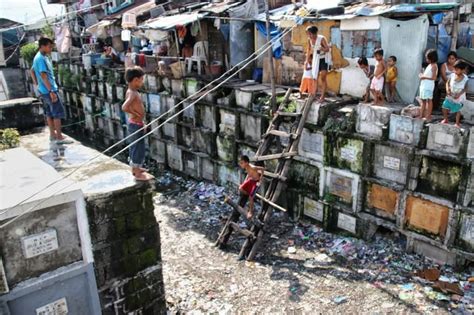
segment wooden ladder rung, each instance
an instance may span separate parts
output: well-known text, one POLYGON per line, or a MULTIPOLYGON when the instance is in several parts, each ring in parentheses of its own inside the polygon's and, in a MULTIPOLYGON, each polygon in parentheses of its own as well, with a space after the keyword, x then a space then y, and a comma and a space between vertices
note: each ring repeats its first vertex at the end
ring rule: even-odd
POLYGON ((237 223, 233 222, 231 222, 230 225, 236 232, 238 232, 247 237, 251 237, 253 238, 256 236, 250 230, 241 228, 237 223))
POLYGON ((286 212, 288 211, 286 209, 271 201, 267 199, 259 194, 256 194, 256 197, 260 199, 263 202, 267 203, 274 208, 281 211, 286 212))
POLYGON ((287 178, 278 174, 273 173, 271 172, 265 171, 264 174, 264 176, 271 177, 269 178, 277 179, 282 181, 286 181, 287 179, 287 178))
POLYGON ((245 221, 246 221, 251 224, 253 224, 258 227, 264 226, 263 225, 263 224, 258 218, 254 217, 250 219, 247 218, 247 214, 248 214, 247 210, 243 208, 232 200, 232 199, 226 196, 225 199, 225 203, 229 204, 232 207, 241 214, 245 221))
POLYGON ((293 117, 298 117, 302 115, 303 114, 299 113, 288 112, 279 111, 277 112, 278 116, 293 117))
POLYGON ((282 137, 288 138, 293 137, 293 138, 297 135, 293 134, 278 130, 271 130, 264 136, 272 135, 282 137))
POLYGON ((267 155, 257 156, 252 159, 252 161, 256 162, 259 161, 263 161, 275 159, 286 158, 294 156, 298 155, 297 154, 297 152, 283 152, 285 153, 280 153, 267 155))

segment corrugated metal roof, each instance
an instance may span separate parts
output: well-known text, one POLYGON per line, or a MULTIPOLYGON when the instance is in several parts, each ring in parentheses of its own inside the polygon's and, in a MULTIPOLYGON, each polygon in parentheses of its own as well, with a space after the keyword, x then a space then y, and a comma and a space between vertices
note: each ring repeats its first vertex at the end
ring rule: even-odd
POLYGON ((185 13, 181 14, 166 16, 162 16, 155 19, 149 20, 140 26, 140 28, 145 29, 170 30, 178 26, 183 26, 197 21, 203 18, 207 14, 201 13, 185 13))
MULTIPOLYGON (((435 11, 439 11, 450 10, 455 8, 460 5, 456 2, 448 3, 433 3, 411 4, 390 5, 373 3, 369 2, 366 2, 346 7, 344 16, 348 16, 352 17, 357 16, 372 16, 381 15, 389 13, 422 13, 435 11)), ((329 18, 336 19, 336 16, 324 16, 324 18, 329 18)), ((343 16, 337 16, 338 19, 343 16)))
POLYGON ((203 7, 198 11, 203 12, 209 12, 215 14, 220 14, 225 12, 229 9, 239 5, 243 3, 243 1, 235 1, 233 2, 211 3, 203 7))
POLYGON ((120 17, 125 13, 133 13, 138 16, 156 7, 155 1, 153 0, 136 0, 133 4, 115 13, 108 15, 104 17, 104 20, 121 18, 120 17))
POLYGON ((118 19, 119 18, 114 18, 116 19, 112 19, 102 20, 95 24, 90 26, 91 27, 86 28, 86 32, 90 33, 94 33, 101 28, 109 27, 110 26, 114 24, 118 19))
MULTIPOLYGON (((270 19, 272 21, 278 21, 283 17, 291 14, 298 9, 296 5, 294 4, 289 4, 269 11, 270 19)), ((266 14, 264 13, 259 13, 255 18, 256 21, 266 21, 266 14)))

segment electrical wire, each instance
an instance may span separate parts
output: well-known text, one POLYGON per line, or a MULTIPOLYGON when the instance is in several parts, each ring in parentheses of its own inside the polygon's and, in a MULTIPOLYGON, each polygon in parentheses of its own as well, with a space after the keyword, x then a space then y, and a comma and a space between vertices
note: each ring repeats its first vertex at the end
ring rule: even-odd
MULTIPOLYGON (((163 113, 158 117, 146 124, 135 132, 130 134, 125 138, 120 140, 97 155, 84 163, 70 173, 64 176, 65 179, 74 173, 80 168, 88 163, 92 161, 116 147, 138 133, 147 128, 157 121, 158 121, 171 112, 180 105, 193 98, 195 95, 200 93, 213 84, 223 78, 229 73, 230 73, 239 67, 249 59, 253 56, 259 54, 261 50, 267 46, 271 46, 274 44, 272 42, 280 39, 276 37, 271 41, 266 43, 256 51, 220 76, 220 77, 209 83, 199 90, 193 95, 186 98, 181 101, 172 108, 167 111, 163 113)), ((55 182, 53 182, 36 193, 28 197, 21 201, 13 207, 16 207, 35 196, 43 190, 46 189, 55 184, 55 182)), ((292 28, 280 34, 282 37, 287 34, 292 28)), ((256 59, 260 57, 258 55, 256 59)), ((128 148, 129 146, 125 147, 128 148)))
POLYGON ((43 14, 44 16, 44 18, 48 26, 50 26, 50 24, 48 20, 47 16, 42 3, 42 0, 38 0, 43 14))
MULTIPOLYGON (((208 84, 202 88, 193 95, 186 98, 174 106, 174 107, 162 114, 157 118, 153 120, 149 123, 145 125, 140 129, 114 144, 96 156, 85 162, 76 169, 69 174, 64 177, 65 178, 71 175, 81 167, 104 154, 128 139, 138 133, 150 126, 157 121, 167 114, 172 112, 174 109, 188 100, 193 98, 195 95, 200 93, 210 86, 215 82, 223 78, 226 74, 231 72, 252 57, 252 56, 257 54, 260 50, 265 49, 265 46, 274 44, 271 42, 278 40, 285 35, 297 25, 295 25, 278 36, 281 37, 279 38, 275 37, 275 38, 265 44, 252 54, 229 70, 218 78, 208 84)), ((32 197, 41 192, 41 190, 35 194, 18 203, 15 207, 30 199, 32 197)), ((44 190, 56 183, 54 182, 42 189, 44 190)), ((130 145, 126 146, 125 149, 126 149, 132 145, 131 143, 130 145)), ((256 57, 259 58, 259 56, 256 57)))
MULTIPOLYGON (((151 134, 156 130, 160 128, 165 124, 205 97, 206 95, 220 87, 257 59, 273 46, 273 42, 279 40, 293 29, 296 25, 295 24, 266 43, 255 52, 222 75, 191 96, 182 101, 169 110, 141 128, 108 148, 101 153, 79 165, 77 168, 58 180, 51 183, 36 193, 23 200, 14 206, 2 212, 1 215, 22 204, 26 201, 50 187, 75 173, 82 167, 101 156, 106 152, 136 134, 140 132, 155 122, 162 118, 162 116, 171 112, 181 104, 197 95, 204 89, 225 76, 243 63, 246 62, 244 66, 237 71, 231 74, 221 82, 184 108, 173 115, 144 135, 126 146, 118 152, 111 156, 113 158, 125 151, 131 146, 135 144, 151 134), (259 52, 255 57, 251 57, 258 52, 259 52)), ((38 206, 47 200, 45 198, 38 203, 25 211, 16 217, 0 225, 0 229, 4 227, 26 214, 34 210, 38 206)), ((53 193, 56 194, 77 183, 74 182, 66 186, 53 193)))
POLYGON ((18 44, 17 44, 15 49, 6 60, 4 60, 5 65, 14 55, 15 55, 17 51, 20 47, 21 43, 22 42, 24 38, 26 33, 24 32, 21 39, 20 40, 18 44))
POLYGON ((97 7, 103 6, 108 4, 111 3, 111 0, 108 0, 104 2, 87 8, 71 11, 57 16, 44 18, 40 19, 33 23, 25 24, 20 25, 2 29, 0 29, 0 32, 5 32, 10 30, 23 28, 34 25, 45 20, 51 20, 63 18, 73 14, 87 11, 97 7))

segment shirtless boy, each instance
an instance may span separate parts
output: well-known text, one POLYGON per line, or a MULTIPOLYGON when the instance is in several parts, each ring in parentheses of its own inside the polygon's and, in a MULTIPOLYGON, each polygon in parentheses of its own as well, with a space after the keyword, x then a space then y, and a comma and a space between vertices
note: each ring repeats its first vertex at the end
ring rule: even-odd
MULTIPOLYGON (((145 135, 144 123, 145 113, 144 107, 138 90, 143 86, 144 76, 144 72, 139 66, 126 69, 125 74, 125 78, 128 85, 128 89, 126 93, 126 99, 122 107, 123 111, 128 114, 127 125, 129 135, 133 135, 129 139, 131 144, 145 135)), ((132 168, 132 173, 136 180, 141 181, 146 181, 154 178, 153 176, 147 173, 143 166, 145 158, 145 141, 144 138, 129 147, 129 161, 132 168)))
POLYGON ((239 188, 240 193, 239 206, 244 207, 248 199, 249 200, 249 204, 247 216, 248 220, 252 218, 254 213, 254 198, 256 194, 259 184, 263 176, 264 171, 264 167, 257 166, 250 164, 249 157, 245 155, 240 157, 239 166, 247 172, 247 176, 243 183, 242 183, 239 188))
POLYGON ((379 48, 374 50, 374 57, 376 60, 376 64, 375 69, 370 88, 374 99, 373 105, 383 105, 384 99, 382 92, 384 87, 384 77, 386 70, 386 66, 385 62, 383 58, 383 49, 379 48))

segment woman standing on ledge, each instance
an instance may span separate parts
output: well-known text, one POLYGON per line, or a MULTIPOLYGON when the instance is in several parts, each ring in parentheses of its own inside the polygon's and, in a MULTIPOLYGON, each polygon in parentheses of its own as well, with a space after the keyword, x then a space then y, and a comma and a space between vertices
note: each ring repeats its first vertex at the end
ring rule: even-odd
POLYGON ((306 60, 304 66, 306 74, 302 81, 300 88, 301 93, 307 92, 310 94, 316 95, 318 88, 318 77, 321 76, 321 96, 319 100, 320 102, 324 102, 327 85, 327 73, 330 60, 330 49, 326 38, 322 35, 318 35, 318 28, 315 26, 309 26, 306 30, 308 37, 308 45, 306 55, 306 60))

